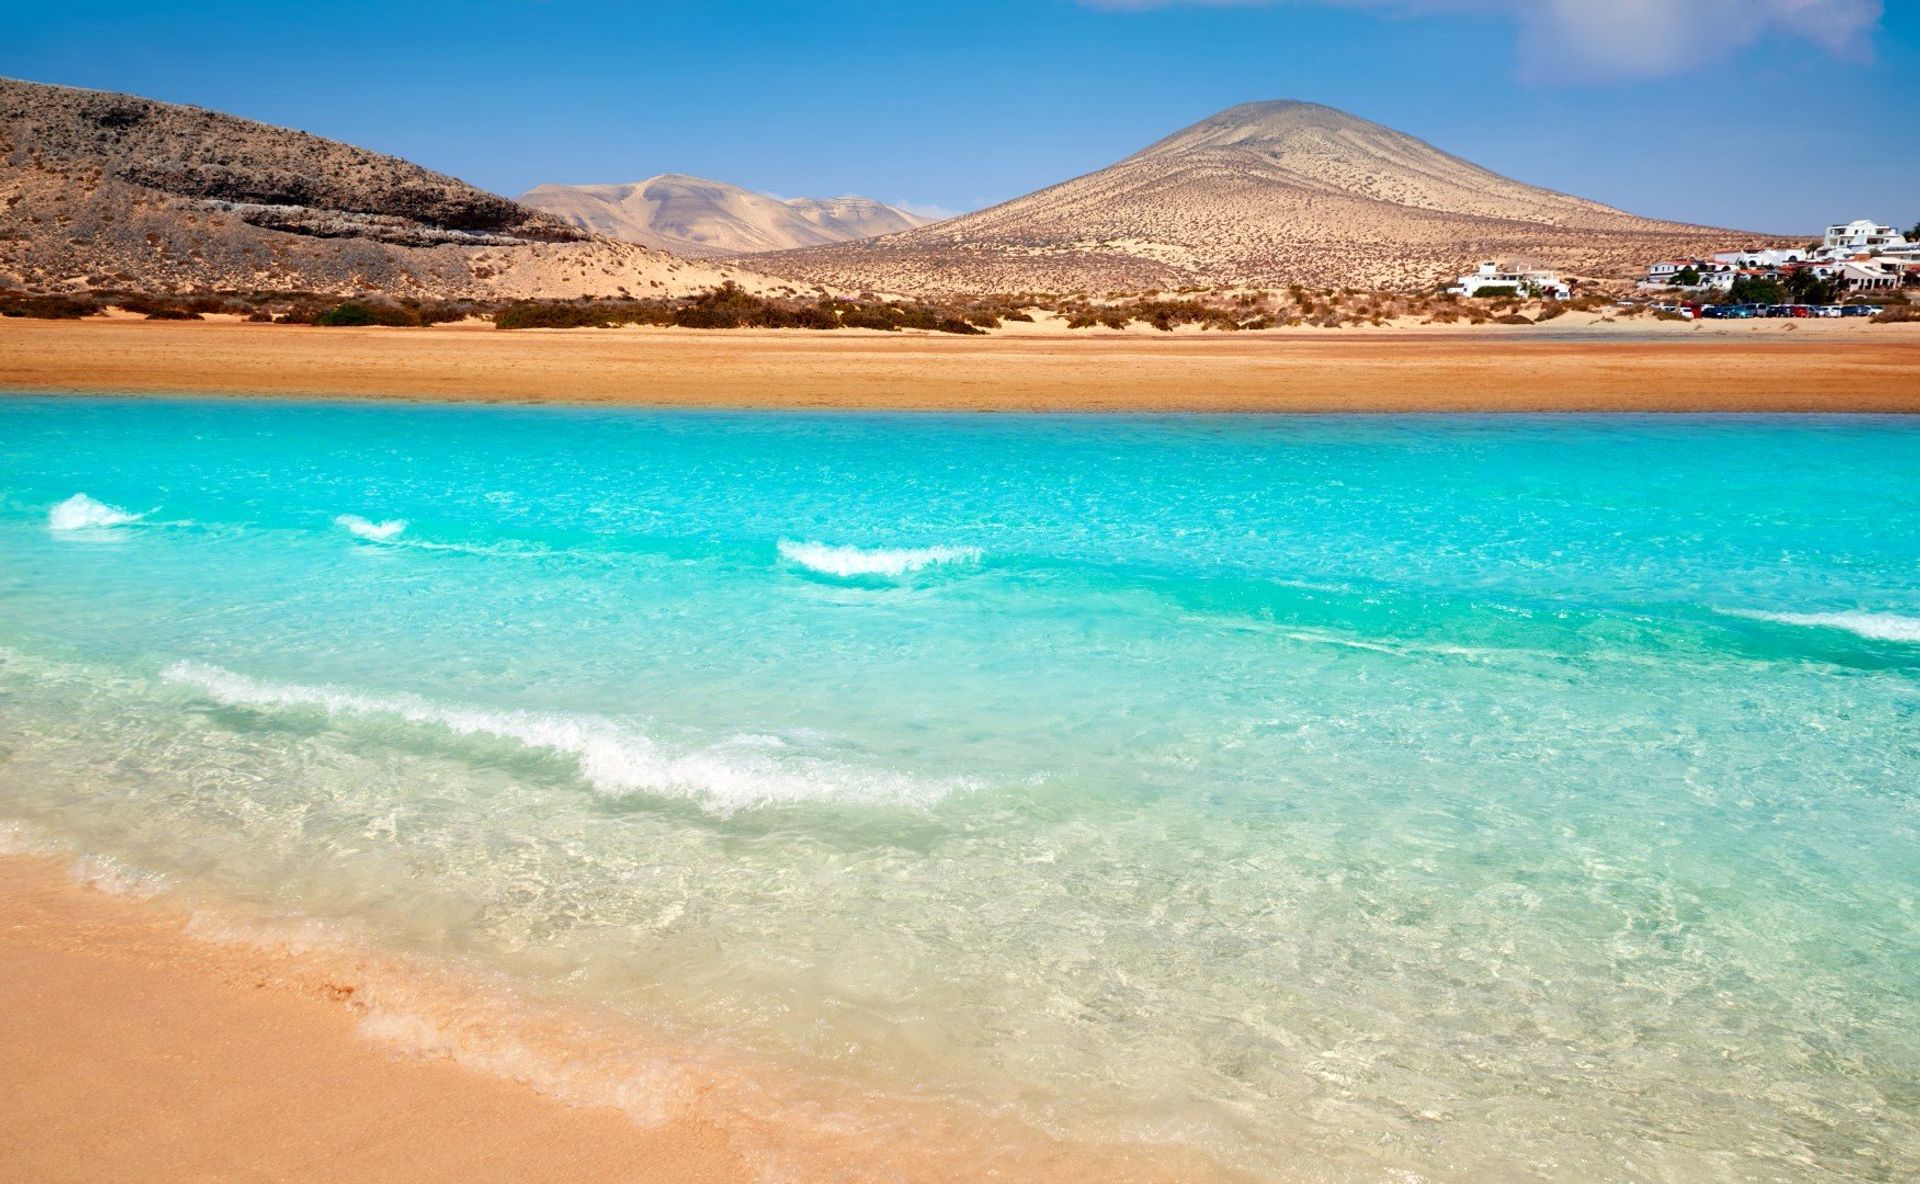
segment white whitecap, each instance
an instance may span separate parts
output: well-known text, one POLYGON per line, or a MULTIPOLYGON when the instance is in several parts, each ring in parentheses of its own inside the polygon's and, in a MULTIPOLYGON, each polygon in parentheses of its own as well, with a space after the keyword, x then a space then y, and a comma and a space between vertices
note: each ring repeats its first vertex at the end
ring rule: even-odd
POLYGON ((390 540, 402 533, 408 524, 403 518, 376 522, 356 515, 339 515, 333 522, 358 537, 371 541, 382 542, 390 540))
POLYGON ((109 528, 139 521, 146 515, 133 513, 116 506, 101 502, 83 493, 77 493, 51 508, 48 517, 49 529, 58 532, 69 532, 109 528))
POLYGON ((339 688, 280 683, 255 679, 206 664, 179 661, 161 672, 165 680, 194 687, 223 704, 258 709, 317 708, 331 715, 389 716, 414 724, 439 727, 458 735, 494 737, 570 759, 593 789, 612 798, 640 793, 683 797, 721 816, 756 806, 810 802, 925 805, 972 784, 964 779, 931 779, 788 751, 758 734, 735 736, 704 744, 666 744, 628 724, 594 715, 506 710, 438 703, 415 695, 369 695, 339 688))
POLYGON ((1752 611, 1733 611, 1730 615, 1796 626, 1833 629, 1840 630, 1873 640, 1920 643, 1920 618, 1891 613, 1851 610, 1825 613, 1776 613, 1752 611))
POLYGON ((778 551, 782 558, 814 571, 839 577, 872 576, 897 577, 935 565, 978 562, 982 556, 981 549, 974 547, 939 546, 920 548, 879 548, 865 549, 853 546, 831 546, 817 542, 797 542, 783 539, 778 542, 778 551))

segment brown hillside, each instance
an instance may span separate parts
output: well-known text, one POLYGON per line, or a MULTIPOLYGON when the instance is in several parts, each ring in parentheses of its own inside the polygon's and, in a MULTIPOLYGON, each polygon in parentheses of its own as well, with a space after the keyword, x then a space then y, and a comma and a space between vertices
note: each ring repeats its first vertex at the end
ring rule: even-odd
POLYGON ((1750 242, 1752 235, 1653 220, 1500 176, 1405 134, 1325 106, 1289 100, 1237 106, 1185 129, 1105 169, 982 211, 912 231, 855 243, 747 257, 759 269, 853 287, 908 291, 1099 291, 1284 284, 1411 288, 1457 277, 1482 259, 1523 259, 1582 276, 1625 276, 1658 256, 1750 242))
POLYGON ((204 110, 116 94, 0 79, 0 286, 52 289, 91 287, 160 292, 199 290, 294 290, 327 293, 380 292, 397 296, 488 297, 675 294, 709 287, 734 273, 591 235, 560 220, 403 160, 315 136, 204 110))

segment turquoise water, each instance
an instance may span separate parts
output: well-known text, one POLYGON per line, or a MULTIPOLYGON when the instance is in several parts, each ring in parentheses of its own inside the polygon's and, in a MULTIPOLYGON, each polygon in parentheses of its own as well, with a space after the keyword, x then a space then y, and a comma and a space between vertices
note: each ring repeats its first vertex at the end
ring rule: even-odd
POLYGON ((1901 1181, 1920 1167, 1920 424, 1871 418, 1066 418, 736 414, 9 398, 0 401, 0 815, 88 851, 269 909, 352 922, 396 945, 503 972, 530 989, 672 1024, 840 1078, 951 1099, 1079 1141, 1171 1145, 1258 1177, 1345 1180, 1901 1181))

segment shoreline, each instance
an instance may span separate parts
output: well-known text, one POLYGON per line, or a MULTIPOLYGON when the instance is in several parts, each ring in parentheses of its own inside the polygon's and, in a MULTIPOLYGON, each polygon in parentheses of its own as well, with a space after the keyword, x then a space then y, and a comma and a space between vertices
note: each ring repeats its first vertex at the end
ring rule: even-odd
POLYGON ((514 331, 458 326, 429 329, 359 329, 113 319, 64 321, 0 320, 0 390, 49 394, 250 396, 622 406, 853 410, 1314 413, 1343 412, 1803 412, 1920 413, 1920 325, 1834 325, 1790 333, 1791 323, 1750 332, 1608 327, 1529 340, 1527 330, 1377 329, 1230 335, 1111 333, 1078 337, 1028 333, 967 337, 897 333, 642 329, 514 331))
POLYGON ((661 1184, 746 1184, 770 1178, 791 1181, 1046 1179, 1071 1184, 1231 1184, 1236 1175, 1178 1149, 1074 1144, 931 1097, 893 1095, 753 1064, 718 1042, 658 1034, 517 994, 511 984, 360 943, 339 945, 324 921, 207 901, 124 865, 31 840, 0 844, 0 1070, 12 1123, 0 1124, 0 1159, 26 1178, 70 1184, 196 1184, 209 1179, 467 1181, 476 1184, 586 1184, 644 1179, 661 1184))
POLYGON ((612 1108, 569 1108, 514 1080, 475 1073, 447 1059, 401 1056, 356 1033, 352 983, 305 980, 293 968, 187 936, 183 920, 164 905, 89 888, 49 856, 0 854, 0 1079, 6 1080, 10 1122, 0 1125, 0 1157, 20 1179, 73 1182, 346 1179, 565 1182, 631 1178, 636 1172, 667 1184, 746 1184, 754 1173, 721 1131, 692 1118, 645 1127, 612 1108))

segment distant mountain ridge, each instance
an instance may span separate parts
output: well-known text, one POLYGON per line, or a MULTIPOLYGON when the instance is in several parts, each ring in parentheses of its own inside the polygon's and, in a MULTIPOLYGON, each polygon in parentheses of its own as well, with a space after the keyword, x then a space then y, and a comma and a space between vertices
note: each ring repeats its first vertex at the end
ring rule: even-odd
POLYGON ((914 229, 929 220, 866 197, 780 199, 722 182, 678 174, 663 174, 632 183, 581 185, 543 184, 519 196, 518 201, 575 227, 608 237, 690 256, 716 256, 827 245, 914 229))
POLYGON ((144 291, 273 290, 439 297, 493 297, 680 294, 709 288, 739 273, 596 237, 566 222, 399 158, 229 115, 120 94, 0 78, 0 286, 117 288, 144 291))
POLYGON ((1412 288, 1456 277, 1482 259, 1525 258, 1575 275, 1624 276, 1652 257, 1703 251, 1750 234, 1658 221, 1507 178, 1397 131, 1321 104, 1277 100, 1239 105, 1176 132, 1107 168, 975 213, 886 238, 746 258, 752 267, 816 281, 907 292, 1131 290, 1303 283, 1321 286, 1412 288))

